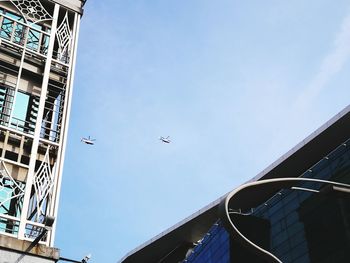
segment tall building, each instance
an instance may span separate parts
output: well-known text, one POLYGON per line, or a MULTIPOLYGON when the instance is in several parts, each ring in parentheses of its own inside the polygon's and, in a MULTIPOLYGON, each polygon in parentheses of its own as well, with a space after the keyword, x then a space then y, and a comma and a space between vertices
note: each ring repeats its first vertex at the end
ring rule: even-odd
POLYGON ((1 241, 5 238, 32 242, 39 237, 41 244, 51 248, 54 244, 55 230, 55 221, 57 215, 65 150, 72 95, 79 26, 85 0, 0 0, 0 247, 6 242, 1 241), (43 231, 47 234, 42 235, 43 231))
POLYGON ((127 263, 145 262, 150 263, 248 263, 344 263, 350 261, 350 105, 248 182, 240 186, 159 235, 128 253, 120 262, 127 263))

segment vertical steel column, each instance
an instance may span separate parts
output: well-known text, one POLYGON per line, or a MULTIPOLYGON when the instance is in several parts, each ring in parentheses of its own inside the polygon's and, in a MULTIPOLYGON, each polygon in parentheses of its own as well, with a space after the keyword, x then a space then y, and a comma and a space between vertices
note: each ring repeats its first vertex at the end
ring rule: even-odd
MULTIPOLYGON (((58 209, 60 194, 60 190, 61 186, 63 169, 64 165, 64 159, 68 134, 68 130, 71 108, 71 104, 73 92, 73 86, 76 61, 77 48, 78 44, 78 38, 80 25, 80 21, 81 15, 75 13, 74 19, 73 34, 73 41, 71 50, 72 50, 70 59, 69 64, 69 71, 67 81, 66 97, 64 107, 62 120, 61 124, 62 128, 60 135, 59 144, 59 150, 56 164, 58 168, 56 172, 55 181, 53 191, 53 196, 52 205, 50 208, 50 213, 54 215, 58 215, 58 209)), ((54 240, 56 227, 56 219, 51 232, 49 243, 50 247, 54 245, 54 240)))
POLYGON ((23 240, 25 237, 25 229, 27 222, 27 216, 29 208, 29 204, 33 182, 35 174, 35 170, 36 160, 39 144, 42 123, 45 103, 48 86, 50 71, 55 40, 58 20, 59 11, 60 7, 58 4, 55 4, 51 30, 50 39, 48 50, 47 57, 44 70, 43 82, 42 82, 40 99, 37 118, 35 127, 34 136, 31 155, 30 157, 29 168, 26 181, 25 191, 19 229, 18 238, 23 240))

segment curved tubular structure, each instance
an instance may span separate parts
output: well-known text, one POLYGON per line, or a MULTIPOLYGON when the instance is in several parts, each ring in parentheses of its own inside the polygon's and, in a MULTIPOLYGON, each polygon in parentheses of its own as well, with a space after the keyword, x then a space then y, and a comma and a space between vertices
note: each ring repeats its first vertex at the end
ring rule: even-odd
POLYGON ((282 189, 287 189, 307 191, 320 194, 324 191, 313 189, 297 187, 296 185, 301 182, 306 182, 321 183, 325 184, 329 187, 343 189, 343 192, 350 193, 350 185, 326 180, 306 178, 278 178, 274 179, 269 179, 248 183, 241 186, 229 193, 220 205, 220 211, 222 220, 232 237, 238 242, 259 256, 263 257, 267 262, 276 263, 283 263, 281 260, 271 253, 254 243, 241 233, 229 215, 236 213, 243 215, 249 215, 252 213, 245 213, 243 211, 248 211, 252 208, 256 207, 267 200, 282 189), (230 209, 242 211, 244 213, 238 212, 231 212, 230 209))

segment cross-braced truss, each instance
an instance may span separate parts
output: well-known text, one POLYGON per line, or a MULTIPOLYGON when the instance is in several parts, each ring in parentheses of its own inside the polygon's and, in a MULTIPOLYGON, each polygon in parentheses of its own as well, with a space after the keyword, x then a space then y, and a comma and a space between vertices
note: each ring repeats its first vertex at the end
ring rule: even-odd
POLYGON ((34 181, 33 183, 35 191, 36 203, 36 220, 38 221, 41 216, 45 216, 46 215, 46 211, 45 211, 48 204, 48 200, 50 193, 51 195, 51 190, 54 184, 53 180, 50 165, 49 148, 49 146, 45 155, 44 159, 41 164, 34 177, 34 181))
POLYGON ((58 59, 61 60, 67 61, 69 56, 69 50, 72 39, 72 33, 70 29, 68 16, 68 12, 66 14, 60 25, 57 29, 56 35, 57 37, 59 47, 58 54, 58 59))
POLYGON ((0 204, 1 210, 5 210, 5 213, 8 214, 11 201, 15 201, 17 205, 20 205, 22 197, 24 196, 24 185, 20 183, 17 183, 15 179, 13 179, 8 170, 4 162, 1 159, 0 164, 0 204))
POLYGON ((45 8, 44 8, 39 0, 0 0, 0 2, 5 1, 11 1, 15 7, 19 10, 23 17, 28 21, 28 20, 34 23, 36 23, 40 21, 52 19, 52 17, 45 8))

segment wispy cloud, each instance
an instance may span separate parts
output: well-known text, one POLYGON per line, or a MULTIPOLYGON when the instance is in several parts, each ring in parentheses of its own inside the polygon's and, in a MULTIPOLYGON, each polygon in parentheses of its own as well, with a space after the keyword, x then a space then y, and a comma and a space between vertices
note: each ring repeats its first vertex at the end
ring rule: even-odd
POLYGON ((317 73, 311 80, 304 91, 300 94, 295 104, 295 108, 299 111, 305 110, 306 106, 312 103, 314 99, 318 96, 327 85, 334 75, 341 71, 344 66, 350 58, 350 12, 342 22, 339 30, 336 34, 333 45, 333 47, 327 55, 325 56, 317 73))

